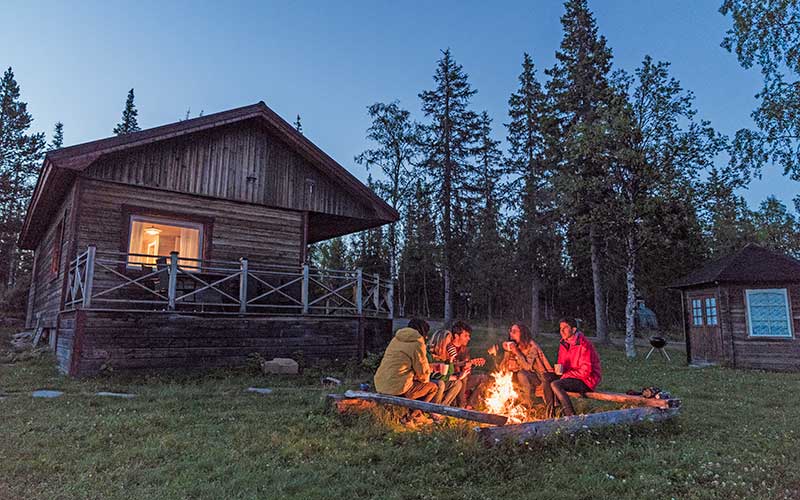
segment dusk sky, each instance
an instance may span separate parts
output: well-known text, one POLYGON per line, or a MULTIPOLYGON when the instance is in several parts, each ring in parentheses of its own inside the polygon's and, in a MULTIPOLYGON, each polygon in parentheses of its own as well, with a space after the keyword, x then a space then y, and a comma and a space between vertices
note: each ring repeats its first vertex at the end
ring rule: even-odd
MULTIPOLYGON (((478 92, 473 101, 475 111, 486 109, 495 120, 495 136, 504 138, 508 96, 516 87, 523 52, 530 52, 544 80, 544 69, 552 66, 561 37, 562 2, 554 0, 522 2, 387 2, 365 1, 313 2, 3 2, 4 46, 0 54, 0 65, 12 66, 35 121, 35 129, 51 135, 54 122, 65 123, 65 146, 108 137, 120 117, 128 89, 135 88, 140 127, 147 128, 183 119, 189 107, 194 116, 263 101, 290 122, 300 113, 305 135, 363 180, 365 171, 352 158, 368 146, 364 136, 369 123, 365 107, 377 101, 397 100, 422 120, 418 93, 433 86, 432 76, 441 49, 449 47, 478 92)), ((731 21, 718 13, 720 0, 632 0, 596 1, 590 1, 600 30, 613 50, 615 67, 633 71, 646 54, 672 63, 672 74, 696 94, 698 112, 724 134, 732 136, 737 129, 751 125, 750 115, 762 80, 757 70, 745 70, 719 45, 731 21)), ((772 167, 743 194, 753 208, 771 193, 790 206, 800 187, 772 167)))

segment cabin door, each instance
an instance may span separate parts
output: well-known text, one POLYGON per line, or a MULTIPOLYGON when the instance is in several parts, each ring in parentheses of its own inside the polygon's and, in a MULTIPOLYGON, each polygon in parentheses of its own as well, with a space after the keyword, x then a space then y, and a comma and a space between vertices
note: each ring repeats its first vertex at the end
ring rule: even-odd
POLYGON ((715 294, 693 294, 688 297, 690 328, 689 332, 690 338, 691 357, 693 362, 722 362, 722 345, 718 314, 718 301, 715 294))

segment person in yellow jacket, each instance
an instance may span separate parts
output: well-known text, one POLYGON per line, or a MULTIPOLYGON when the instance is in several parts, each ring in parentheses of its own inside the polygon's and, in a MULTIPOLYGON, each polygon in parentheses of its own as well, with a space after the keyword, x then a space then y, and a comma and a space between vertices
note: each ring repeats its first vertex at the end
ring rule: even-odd
POLYGON ((375 389, 380 393, 429 402, 434 398, 437 393, 438 388, 436 383, 430 381, 431 370, 427 360, 425 338, 429 331, 429 325, 424 320, 412 319, 407 327, 398 330, 386 349, 380 365, 374 377, 375 389))

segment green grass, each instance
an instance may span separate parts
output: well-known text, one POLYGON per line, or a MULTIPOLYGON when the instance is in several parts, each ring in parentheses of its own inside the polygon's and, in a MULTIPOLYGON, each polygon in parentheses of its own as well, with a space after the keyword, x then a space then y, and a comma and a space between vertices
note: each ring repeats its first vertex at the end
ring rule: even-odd
MULTIPOLYGON (((795 392, 800 375, 737 371, 717 368, 695 369, 659 360, 628 362, 617 349, 601 349, 607 390, 623 390, 655 384, 684 399, 684 411, 678 420, 667 425, 617 429, 552 439, 546 442, 488 448, 476 440, 468 425, 452 422, 420 432, 404 432, 394 423, 392 411, 347 418, 326 412, 317 370, 310 369, 301 377, 264 377, 245 370, 216 372, 202 376, 110 377, 78 381, 56 375, 51 358, 34 359, 0 366, 0 391, 12 395, 0 403, 0 498, 341 498, 488 498, 800 498, 800 441, 797 420, 800 409, 795 392), (39 388, 62 389, 68 394, 56 400, 31 399, 26 393, 39 388), (130 391, 139 395, 131 401, 89 396, 96 390, 130 391), (242 392, 250 385, 274 388, 274 394, 262 396, 242 392)), ((485 345, 491 341, 478 332, 475 343, 485 345)), ((369 378, 365 375, 347 380, 351 385, 369 378)), ((549 341, 544 348, 554 354, 555 344, 549 341)))

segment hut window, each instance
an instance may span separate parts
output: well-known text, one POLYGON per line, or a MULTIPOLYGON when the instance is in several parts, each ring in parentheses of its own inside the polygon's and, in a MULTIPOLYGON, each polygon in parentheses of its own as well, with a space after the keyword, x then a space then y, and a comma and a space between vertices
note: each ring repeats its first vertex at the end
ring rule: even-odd
POLYGON ((706 315, 706 324, 710 326, 714 326, 718 324, 717 313, 716 298, 712 297, 708 297, 705 299, 706 315))
POLYGON ((757 290, 746 290, 747 317, 749 335, 753 337, 792 337, 792 332, 787 293, 786 289, 759 289, 757 290))
POLYGON ((693 326, 703 326, 703 307, 701 299, 692 299, 692 310, 693 326))
POLYGON ((128 267, 155 266, 159 257, 169 256, 172 251, 178 252, 180 257, 180 264, 189 267, 195 267, 197 263, 189 259, 201 259, 202 255, 203 233, 203 225, 191 222, 140 216, 132 216, 130 224, 128 267))

